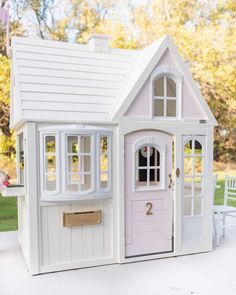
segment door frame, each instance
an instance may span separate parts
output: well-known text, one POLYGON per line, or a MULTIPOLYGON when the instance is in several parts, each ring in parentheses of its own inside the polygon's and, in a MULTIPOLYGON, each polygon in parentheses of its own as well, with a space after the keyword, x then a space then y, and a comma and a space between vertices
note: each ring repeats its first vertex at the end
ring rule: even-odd
POLYGON ((183 121, 167 121, 158 122, 151 120, 142 120, 139 118, 123 118, 119 123, 117 135, 119 161, 118 170, 118 187, 117 194, 118 198, 117 202, 118 230, 118 259, 119 263, 123 263, 147 260, 159 258, 168 257, 201 252, 212 250, 212 241, 211 237, 212 229, 212 220, 210 214, 212 207, 212 188, 208 185, 206 200, 206 214, 208 214, 206 222, 207 232, 207 239, 204 244, 187 248, 183 248, 182 243, 182 208, 183 202, 181 197, 182 195, 182 177, 174 178, 175 184, 173 192, 173 236, 174 240, 173 247, 173 252, 153 255, 130 258, 125 258, 125 209, 124 205, 125 201, 124 176, 125 159, 124 156, 125 152, 124 147, 124 143, 125 135, 135 131, 148 130, 152 130, 167 133, 173 137, 174 145, 174 171, 178 167, 182 172, 182 164, 183 160, 182 149, 182 136, 191 134, 194 135, 206 135, 206 140, 208 157, 207 162, 207 183, 211 181, 212 177, 213 155, 212 149, 213 141, 213 128, 209 125, 197 125, 195 121, 187 123, 183 121))
MULTIPOLYGON (((175 150, 174 151, 174 155, 181 152, 181 149, 176 149, 177 145, 176 143, 178 131, 175 127, 171 128, 164 129, 156 128, 156 124, 157 123, 153 122, 147 126, 141 122, 134 122, 133 119, 131 124, 127 124, 125 119, 124 126, 121 122, 119 132, 119 153, 120 157, 119 178, 119 194, 120 198, 119 207, 119 220, 120 218, 119 227, 120 242, 119 249, 119 262, 122 263, 132 262, 145 260, 149 260, 157 258, 176 256, 177 250, 176 252, 177 247, 176 234, 177 229, 176 224, 176 218, 178 214, 176 214, 176 205, 174 200, 172 208, 173 219, 173 251, 171 252, 133 257, 125 257, 125 183, 124 179, 125 165, 125 136, 132 132, 139 131, 155 131, 168 134, 173 138, 175 150)), ((180 167, 175 165, 181 165, 181 157, 178 158, 178 163, 176 163, 176 157, 174 157, 174 167, 180 167)), ((176 185, 173 191, 173 199, 175 200, 176 191, 178 190, 176 185)), ((181 134, 179 131, 179 137, 181 141, 181 134)), ((181 189, 180 184, 178 187, 181 189)), ((178 209, 181 210, 181 207, 178 209)), ((181 147, 181 145, 178 146, 181 147)), ((181 184, 181 182, 178 183, 181 184)))
POLYGON ((125 135, 125 169, 124 173, 125 179, 125 201, 124 205, 125 213, 125 236, 126 234, 125 244, 126 258, 145 255, 152 255, 173 252, 173 197, 172 186, 168 187, 167 182, 169 173, 172 173, 172 145, 173 137, 166 133, 154 130, 140 130, 125 135), (138 166, 137 152, 144 146, 150 146, 156 148, 160 155, 160 159, 157 163, 160 177, 158 185, 149 184, 149 178, 150 168, 148 159, 146 165, 140 165, 142 166, 146 166, 148 179, 147 180, 147 186, 136 186, 138 166), (158 210, 155 214, 157 215, 148 218, 143 216, 139 222, 144 222, 146 229, 142 232, 136 232, 134 229, 134 221, 132 217, 134 213, 135 208, 139 207, 138 211, 141 210, 147 211, 144 207, 139 208, 140 204, 147 201, 155 202, 154 211, 158 210), (128 242, 127 238, 132 237, 131 241, 140 235, 145 235, 149 237, 146 241, 146 246, 143 245, 143 241, 139 239, 135 242, 128 242), (150 218, 152 219, 151 225, 156 234, 150 232, 146 226, 150 222, 150 218), (164 201, 165 205, 162 212, 158 209, 164 201), (165 221, 165 226, 164 224, 160 230, 160 222, 165 221), (156 220, 155 216, 159 218, 156 220), (142 254, 139 254, 141 250, 142 254))

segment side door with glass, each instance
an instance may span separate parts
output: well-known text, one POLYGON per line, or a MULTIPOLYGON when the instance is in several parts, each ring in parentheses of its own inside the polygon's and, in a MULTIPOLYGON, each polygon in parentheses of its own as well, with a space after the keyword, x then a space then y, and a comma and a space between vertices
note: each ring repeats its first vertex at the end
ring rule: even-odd
POLYGON ((205 143, 205 136, 183 136, 183 152, 184 156, 183 165, 184 166, 183 191, 183 245, 187 245, 200 242, 205 238, 205 208, 206 186, 206 166, 205 143))

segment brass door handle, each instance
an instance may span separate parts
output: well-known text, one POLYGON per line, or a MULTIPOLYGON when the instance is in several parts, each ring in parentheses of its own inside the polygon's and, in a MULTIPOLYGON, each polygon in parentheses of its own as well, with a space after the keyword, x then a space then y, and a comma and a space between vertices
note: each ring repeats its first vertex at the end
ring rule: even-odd
POLYGON ((170 174, 168 175, 170 180, 168 181, 170 181, 169 184, 168 188, 171 189, 173 181, 172 180, 172 175, 170 174))
POLYGON ((180 175, 180 169, 178 167, 176 170, 176 176, 179 177, 180 175))

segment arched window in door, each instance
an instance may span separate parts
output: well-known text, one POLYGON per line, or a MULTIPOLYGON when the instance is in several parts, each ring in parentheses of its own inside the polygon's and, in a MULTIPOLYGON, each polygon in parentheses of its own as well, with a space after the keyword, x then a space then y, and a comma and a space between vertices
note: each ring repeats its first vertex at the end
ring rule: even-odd
POLYGON ((156 147, 149 145, 144 145, 137 150, 135 155, 136 175, 135 184, 136 188, 140 188, 159 187, 161 182, 161 155, 159 151, 156 147))

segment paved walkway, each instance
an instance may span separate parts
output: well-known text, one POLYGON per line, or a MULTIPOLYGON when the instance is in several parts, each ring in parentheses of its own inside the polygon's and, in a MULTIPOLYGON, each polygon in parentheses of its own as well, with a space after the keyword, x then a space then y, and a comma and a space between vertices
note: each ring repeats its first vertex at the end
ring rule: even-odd
POLYGON ((229 228, 227 232, 227 236, 220 247, 216 248, 213 252, 201 254, 142 262, 122 265, 114 265, 77 270, 60 272, 36 276, 33 277, 28 274, 18 245, 16 232, 12 232, 0 233, 0 295, 45 295, 49 294, 58 295, 101 295, 171 295, 173 294, 180 295, 192 294, 197 295, 236 295, 236 228, 229 228))

